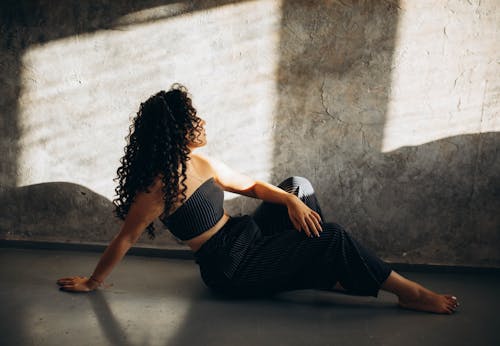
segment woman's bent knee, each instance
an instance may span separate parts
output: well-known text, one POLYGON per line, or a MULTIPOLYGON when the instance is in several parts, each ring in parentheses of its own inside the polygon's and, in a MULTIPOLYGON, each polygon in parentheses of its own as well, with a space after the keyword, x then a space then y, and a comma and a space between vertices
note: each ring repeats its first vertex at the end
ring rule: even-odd
POLYGON ((278 186, 285 190, 289 192, 296 191, 298 190, 302 195, 310 195, 314 194, 314 189, 311 183, 307 178, 300 176, 290 176, 282 181, 278 186))

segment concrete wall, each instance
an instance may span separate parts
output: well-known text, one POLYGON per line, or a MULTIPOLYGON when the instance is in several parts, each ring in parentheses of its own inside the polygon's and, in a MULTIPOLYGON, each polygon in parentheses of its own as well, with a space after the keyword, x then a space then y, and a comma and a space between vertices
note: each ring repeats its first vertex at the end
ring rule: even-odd
MULTIPOLYGON (((307 176, 315 187, 327 221, 339 222, 384 259, 397 262, 500 266, 500 199, 499 30, 499 12, 494 1, 304 1, 189 1, 172 3, 152 1, 78 2, 57 5, 42 1, 2 3, 1 36, 0 149, 4 159, 0 163, 0 238, 9 239, 52 240, 64 242, 108 242, 119 229, 121 222, 112 217, 113 180, 125 143, 129 123, 143 99, 178 80, 190 88, 198 111, 207 122, 208 146, 200 150, 250 175, 276 184, 289 175, 307 176)), ((259 201, 226 193, 226 208, 231 214, 250 213, 259 201)), ((138 243, 165 247, 186 248, 157 223, 161 236, 152 243, 144 235, 138 243)))

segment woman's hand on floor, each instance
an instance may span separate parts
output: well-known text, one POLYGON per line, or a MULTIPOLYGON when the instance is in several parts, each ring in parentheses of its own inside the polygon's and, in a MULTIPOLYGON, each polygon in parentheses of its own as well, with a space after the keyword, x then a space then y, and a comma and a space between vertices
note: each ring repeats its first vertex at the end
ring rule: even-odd
POLYGON ((322 231, 321 222, 321 218, 319 214, 315 211, 310 208, 301 200, 297 196, 293 195, 292 196, 287 204, 288 211, 290 219, 294 226, 298 231, 304 230, 308 237, 312 237, 314 233, 318 238, 322 231))
POLYGON ((86 277, 82 276, 73 276, 71 277, 67 277, 61 278, 57 280, 57 284, 61 286, 60 290, 68 291, 81 292, 89 292, 94 290, 98 287, 98 283, 86 277))

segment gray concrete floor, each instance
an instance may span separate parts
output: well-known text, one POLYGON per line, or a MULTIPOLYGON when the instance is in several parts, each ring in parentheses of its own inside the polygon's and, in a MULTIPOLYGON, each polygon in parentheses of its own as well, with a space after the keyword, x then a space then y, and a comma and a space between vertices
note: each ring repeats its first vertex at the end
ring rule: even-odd
POLYGON ((72 293, 61 291, 55 281, 60 277, 76 275, 90 276, 101 253, 31 249, 0 248, 0 304, 1 308, 0 345, 269 345, 474 345, 500 345, 500 326, 498 314, 500 307, 500 277, 496 274, 397 272, 439 293, 452 293, 460 299, 461 305, 454 315, 442 315, 401 309, 396 307, 397 297, 382 290, 378 298, 353 296, 332 292, 312 290, 300 290, 285 292, 268 299, 229 300, 213 296, 203 284, 196 263, 191 260, 135 256, 128 255, 119 263, 107 280, 113 287, 86 293, 72 293))

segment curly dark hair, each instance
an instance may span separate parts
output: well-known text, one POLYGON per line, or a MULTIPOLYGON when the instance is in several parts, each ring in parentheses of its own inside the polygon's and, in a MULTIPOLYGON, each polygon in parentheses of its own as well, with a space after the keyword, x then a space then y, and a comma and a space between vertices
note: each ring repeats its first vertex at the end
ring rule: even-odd
MULTIPOLYGON (((186 87, 178 83, 174 83, 168 92, 163 90, 150 97, 144 102, 140 104, 140 108, 129 127, 129 134, 125 137, 127 144, 124 150, 125 154, 120 160, 121 165, 117 170, 118 177, 112 181, 120 181, 115 189, 117 197, 113 201, 115 208, 114 212, 118 218, 124 220, 137 193, 143 191, 148 193, 156 177, 160 176, 163 183, 164 214, 168 215, 179 195, 179 186, 182 185, 180 202, 186 201, 186 164, 189 159, 190 148, 188 148, 188 143, 196 141, 202 130, 201 120, 198 116, 186 87)), ((155 238, 155 228, 152 221, 146 228, 151 240, 155 238)))

